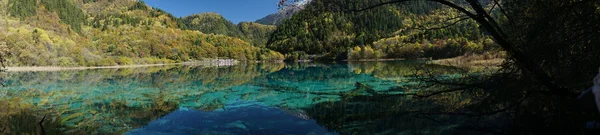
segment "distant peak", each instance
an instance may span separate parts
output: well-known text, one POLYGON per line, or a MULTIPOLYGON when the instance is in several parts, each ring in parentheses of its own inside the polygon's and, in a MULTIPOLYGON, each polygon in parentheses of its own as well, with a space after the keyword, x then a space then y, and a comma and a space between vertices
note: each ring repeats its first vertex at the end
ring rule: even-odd
POLYGON ((267 16, 255 21, 258 23, 269 25, 277 25, 284 20, 292 16, 296 13, 300 11, 304 10, 307 5, 313 1, 311 0, 283 0, 278 3, 279 9, 277 13, 271 14, 267 16))

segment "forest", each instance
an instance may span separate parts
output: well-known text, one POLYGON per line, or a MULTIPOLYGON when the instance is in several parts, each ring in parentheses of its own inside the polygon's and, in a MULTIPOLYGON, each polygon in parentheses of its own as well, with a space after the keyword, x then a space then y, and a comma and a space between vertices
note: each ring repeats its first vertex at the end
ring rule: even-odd
MULTIPOLYGON (((428 82, 418 87, 423 90, 417 93, 383 94, 376 93, 366 96, 357 96, 347 100, 319 104, 313 111, 314 115, 323 114, 332 114, 316 118, 322 125, 351 133, 356 129, 385 134, 387 130, 377 130, 378 127, 369 127, 370 123, 388 123, 390 119, 404 120, 408 117, 416 117, 422 119, 414 122, 436 125, 456 124, 457 131, 448 134, 598 134, 598 129, 585 123, 594 123, 598 118, 598 109, 590 93, 577 97, 582 93, 598 84, 597 79, 592 79, 599 73, 600 31, 600 10, 600 2, 595 0, 568 0, 556 1, 534 0, 492 0, 488 1, 472 0, 441 0, 421 1, 417 0, 355 1, 347 7, 336 7, 333 1, 322 0, 312 3, 316 5, 321 2, 322 6, 311 10, 320 11, 320 17, 309 19, 298 19, 303 16, 302 12, 281 24, 276 32, 286 34, 276 34, 267 45, 280 52, 301 51, 311 54, 341 52, 354 45, 358 46, 349 51, 356 54, 348 57, 364 58, 366 53, 371 57, 385 57, 389 49, 385 49, 388 42, 421 51, 408 51, 403 56, 427 56, 430 48, 443 48, 455 46, 463 46, 459 49, 449 49, 457 52, 506 51, 505 61, 498 69, 488 73, 474 74, 470 71, 458 71, 463 73, 450 77, 442 73, 436 73, 421 67, 412 71, 423 81, 428 82), (366 15, 376 20, 376 16, 395 9, 412 12, 417 16, 422 12, 428 15, 418 17, 426 20, 402 19, 403 23, 394 26, 402 28, 403 25, 413 26, 423 20, 422 25, 416 27, 425 30, 414 37, 409 34, 398 35, 379 41, 377 36, 385 37, 390 36, 385 30, 390 26, 368 23, 360 27, 352 27, 360 24, 360 20, 355 20, 356 24, 351 21, 331 21, 327 19, 352 19, 339 17, 348 14, 365 14, 378 11, 383 13, 366 15), (339 33, 320 33, 319 29, 302 29, 312 25, 339 30, 339 33), (421 108, 406 108, 394 106, 406 106, 425 102, 438 104, 421 108), (323 42, 330 40, 349 43, 328 46, 306 42, 323 42), (360 38, 362 28, 370 26, 375 29, 367 29, 372 37, 360 38), (363 110, 380 110, 378 114, 364 113, 354 108, 367 108, 363 110), (345 123, 352 123, 356 128, 349 130, 342 127, 345 123), (434 19, 438 13, 448 15, 439 19, 434 19), (345 22, 348 24, 322 25, 327 23, 345 22), (339 40, 333 38, 336 34, 345 36, 339 40), (403 97, 412 97, 410 101, 404 101, 403 97), (362 2, 367 3, 359 6, 351 5, 362 2), (288 29, 283 29, 286 24, 291 25, 288 29), (350 45, 341 48, 336 45, 350 45), (462 30, 452 31, 452 27, 462 30), (425 47, 424 43, 434 44, 425 47), (419 7, 414 11, 411 7, 419 7), (366 105, 382 105, 380 107, 366 105), (463 118, 468 120, 456 121, 463 118)), ((390 130, 409 129, 416 125, 405 125, 405 127, 386 127, 390 130)), ((357 90, 370 91, 369 86, 357 84, 357 90)), ((385 72, 388 68, 375 65, 372 70, 381 70, 385 72)), ((446 57, 436 52, 432 57, 446 57)), ((374 22, 399 22, 395 21, 378 20, 374 22)), ((401 90, 405 88, 393 88, 388 91, 401 90)), ((310 6, 304 11, 311 11, 310 6)), ((444 53, 451 56, 456 54, 444 53)), ((307 13, 306 18, 311 18, 307 13)))
MULTIPOLYGON (((367 74, 361 77, 374 77, 384 79, 390 76, 401 76, 406 80, 419 80, 422 84, 405 84, 412 87, 394 87, 379 93, 365 83, 355 82, 350 92, 312 92, 321 95, 343 97, 339 100, 316 103, 304 111, 322 126, 345 133, 360 130, 371 133, 389 134, 387 128, 396 130, 429 124, 445 128, 455 128, 461 132, 447 133, 532 134, 584 134, 589 132, 583 127, 584 122, 597 120, 599 116, 595 104, 584 108, 578 95, 594 85, 592 79, 599 72, 600 62, 600 1, 596 0, 357 0, 311 0, 307 3, 294 5, 294 1, 284 0, 277 5, 284 10, 253 22, 232 23, 217 13, 200 13, 184 17, 177 17, 161 9, 148 6, 142 1, 129 0, 0 0, 0 62, 6 66, 102 66, 191 62, 221 58, 249 61, 299 61, 310 59, 332 63, 338 62, 350 65, 335 71, 328 67, 316 73, 335 76, 338 72, 348 76, 367 74), (430 60, 461 57, 467 56, 500 57, 501 64, 479 70, 432 64, 430 60), (384 59, 427 59, 407 67, 400 67, 395 64, 353 63, 362 60, 380 60, 384 59), (388 123, 406 118, 424 118, 402 127, 388 123), (376 122, 385 123, 383 127, 372 127, 376 122), (433 67, 445 67, 440 71, 429 71, 433 67), (345 128, 349 124, 360 128, 345 128), (389 93, 389 91, 404 91, 400 93, 389 93), (420 105, 416 108, 402 107, 420 105)), ((323 82, 332 77, 303 74, 298 70, 285 69, 281 72, 273 73, 267 80, 271 81, 283 78, 293 78, 292 83, 311 77, 323 82)), ((266 89, 282 91, 298 89, 294 87, 269 87, 265 85, 266 89)), ((246 82, 258 74, 250 73, 242 76, 240 83, 246 82)), ((265 74, 280 70, 283 65, 279 65, 265 74)), ((214 74, 220 74, 217 70, 205 71, 214 74)), ((237 75, 226 76, 237 79, 237 75)))
POLYGON ((217 13, 201 13, 179 18, 161 9, 148 6, 143 1, 131 0, 120 1, 102 0, 6 0, 0 6, 0 15, 2 19, 1 42, 6 45, 6 65, 13 66, 98 66, 189 62, 220 58, 227 58, 245 61, 299 60, 303 59, 326 60, 403 59, 431 58, 436 59, 457 57, 462 55, 481 54, 485 52, 498 52, 498 47, 490 37, 480 31, 479 25, 472 20, 462 21, 455 19, 457 25, 431 30, 420 27, 426 24, 437 24, 441 20, 454 18, 459 15, 456 11, 426 2, 415 2, 405 5, 395 5, 362 12, 352 12, 322 11, 326 9, 338 9, 360 7, 376 3, 375 1, 347 0, 341 3, 330 0, 311 1, 301 9, 287 9, 258 20, 254 22, 242 22, 236 25, 217 13), (266 25, 261 23, 272 24, 278 25, 266 25))
POLYGON ((245 61, 270 61, 283 59, 283 55, 279 53, 255 44, 266 42, 266 33, 273 30, 273 27, 250 23, 241 23, 239 28, 234 25, 231 33, 238 33, 234 35, 201 29, 194 27, 192 22, 188 22, 185 18, 178 18, 160 9, 150 7, 141 1, 131 0, 116 1, 112 0, 87 0, 83 1, 61 0, 6 0, 0 4, 0 18, 2 18, 0 39, 6 52, 6 64, 10 66, 99 66, 188 62, 219 58, 227 58, 245 61))
POLYGON ((477 54, 490 51, 498 51, 494 42, 488 35, 480 31, 479 25, 472 20, 462 21, 458 19, 460 13, 433 3, 417 1, 399 5, 386 5, 375 9, 358 12, 340 12, 339 9, 351 9, 380 3, 376 1, 346 0, 342 2, 333 0, 319 0, 311 3, 302 11, 278 25, 278 28, 268 42, 267 47, 285 54, 292 52, 305 53, 311 55, 321 55, 323 59, 337 60, 401 58, 411 59, 418 58, 449 58, 467 54, 477 54), (445 27, 440 26, 452 23, 456 23, 445 27))

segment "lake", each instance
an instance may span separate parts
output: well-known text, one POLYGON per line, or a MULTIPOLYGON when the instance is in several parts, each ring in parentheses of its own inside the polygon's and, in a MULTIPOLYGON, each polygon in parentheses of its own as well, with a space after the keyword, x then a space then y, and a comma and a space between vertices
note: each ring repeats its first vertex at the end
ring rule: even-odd
MULTIPOLYGON (((0 90, 0 133, 37 133, 44 132, 48 134, 129 134, 133 135, 160 134, 293 134, 301 135, 322 134, 389 134, 393 133, 422 134, 441 134, 449 132, 456 125, 442 124, 413 115, 406 115, 405 111, 425 106, 436 106, 429 102, 416 102, 408 96, 380 96, 387 95, 416 93, 423 83, 420 78, 423 74, 419 71, 425 69, 451 77, 459 68, 431 64, 415 61, 397 61, 393 62, 309 63, 266 63, 240 64, 232 66, 164 66, 133 68, 78 70, 43 72, 7 72, 3 77, 4 86, 0 90), (44 129, 38 124, 41 120, 44 129)), ((449 121, 459 121, 450 117, 449 121)))

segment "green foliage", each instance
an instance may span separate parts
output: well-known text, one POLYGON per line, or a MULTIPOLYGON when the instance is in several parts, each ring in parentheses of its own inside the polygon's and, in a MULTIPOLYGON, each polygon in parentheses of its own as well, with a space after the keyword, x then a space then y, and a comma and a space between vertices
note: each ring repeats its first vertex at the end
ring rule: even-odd
POLYGON ((120 65, 129 65, 134 64, 132 59, 127 57, 117 57, 115 62, 120 65))
POLYGON ((117 65, 117 63, 115 62, 116 61, 110 58, 105 58, 103 59, 96 65, 93 66, 106 66, 113 65, 117 65))
POLYGON ((244 36, 244 39, 249 42, 253 45, 259 47, 265 47, 268 39, 273 31, 275 31, 276 27, 271 25, 265 25, 257 23, 247 22, 241 22, 238 26, 240 30, 244 36))
POLYGON ((181 19, 181 23, 185 26, 185 29, 196 30, 204 33, 211 34, 219 34, 242 39, 258 47, 265 47, 267 41, 272 32, 275 31, 276 27, 271 25, 265 25, 257 23, 247 22, 242 22, 236 25, 226 19, 220 15, 216 13, 203 13, 185 17, 181 19))
POLYGON ((498 51, 497 48, 491 47, 489 46, 497 46, 494 42, 489 40, 485 41, 472 41, 465 38, 461 38, 437 39, 432 42, 426 39, 416 42, 411 41, 407 36, 397 36, 395 37, 383 39, 373 43, 373 45, 361 46, 363 47, 357 46, 352 49, 349 54, 349 59, 356 60, 362 59, 403 58, 409 59, 424 58, 422 57, 437 59, 455 57, 466 54, 481 54, 488 51, 498 51))
POLYGON ((54 12, 56 12, 59 16, 62 22, 63 22, 71 26, 71 28, 77 32, 81 32, 82 28, 82 24, 86 23, 87 16, 83 13, 81 9, 74 5, 72 1, 70 0, 42 0, 41 3, 43 3, 49 11, 54 12))
POLYGON ((261 51, 258 55, 258 60, 265 61, 276 61, 283 60, 285 58, 284 55, 278 52, 272 50, 266 49, 261 49, 261 51))
POLYGON ((349 53, 348 59, 352 60, 369 59, 375 59, 386 58, 383 56, 385 56, 381 50, 375 50, 370 46, 361 46, 363 47, 356 46, 358 47, 354 47, 349 53))
MULTIPOLYGON (((262 60, 266 61, 275 60, 281 60, 285 57, 278 52, 253 46, 248 42, 241 39, 222 35, 206 34, 196 31, 179 29, 183 23, 181 19, 175 17, 159 9, 141 8, 144 3, 133 1, 84 1, 84 5, 80 10, 69 1, 59 0, 49 0, 41 3, 49 9, 39 8, 39 13, 31 17, 27 18, 27 22, 8 19, 7 24, 16 27, 0 27, 1 31, 6 31, 6 43, 10 50, 14 50, 8 58, 9 66, 101 66, 143 64, 155 64, 194 61, 218 58, 228 58, 240 60, 262 60), (81 31, 77 33, 70 31, 69 25, 81 23, 81 31), (79 22, 79 13, 89 13, 81 16, 89 17, 79 22), (77 10, 67 10, 75 7, 77 10)), ((264 42, 269 32, 275 29, 274 27, 251 23, 245 23, 239 27, 235 25, 231 26, 236 30, 243 29, 245 33, 254 41, 252 44, 264 42)))
MULTIPOLYGON (((322 54, 328 59, 345 59, 345 56, 351 56, 355 59, 400 58, 435 57, 448 57, 457 56, 453 53, 463 53, 471 51, 455 51, 448 47, 451 52, 444 52, 445 45, 438 44, 434 47, 430 47, 432 42, 444 41, 450 39, 466 39, 470 43, 480 43, 484 36, 479 30, 477 23, 471 20, 458 23, 450 27, 425 31, 416 29, 425 26, 429 28, 441 26, 443 21, 457 16, 456 12, 436 4, 418 1, 404 3, 400 5, 388 5, 373 9, 360 12, 334 12, 338 9, 358 9, 380 3, 380 1, 350 0, 319 0, 311 3, 302 11, 280 24, 268 42, 266 47, 286 54, 297 51, 303 51, 309 54, 322 54), (397 35, 408 36, 399 44, 380 46, 369 46, 375 42, 397 35), (356 46, 361 46, 362 50, 358 52, 356 46), (449 53, 440 56, 436 53, 449 53)), ((486 50, 478 45, 470 44, 459 47, 471 47, 458 50, 476 50, 480 52, 486 50)))
POLYGON ((9 12, 11 16, 18 17, 22 19, 23 19, 26 17, 32 16, 36 15, 37 11, 37 0, 9 0, 8 2, 9 8, 9 12))
POLYGON ((68 67, 69 66, 75 66, 78 64, 76 63, 75 63, 73 59, 69 57, 60 57, 59 59, 58 57, 59 64, 58 62, 58 66, 68 67))
POLYGON ((296 52, 292 52, 285 55, 285 60, 288 61, 292 61, 305 60, 309 59, 308 54, 304 53, 306 52, 300 51, 294 51, 296 52))
POLYGON ((134 5, 129 8, 129 10, 148 10, 148 6, 143 2, 145 1, 137 1, 134 5))
MULTIPOLYGON (((267 47, 283 53, 287 53, 295 51, 303 51, 309 54, 325 54, 334 52, 343 53, 347 52, 347 49, 356 45, 363 45, 375 41, 400 29, 401 16, 395 15, 398 13, 390 7, 375 9, 363 12, 342 13, 336 12, 330 12, 325 9, 346 8, 352 8, 363 5, 372 5, 379 2, 377 1, 346 0, 343 2, 331 0, 323 0, 321 1, 314 1, 303 10, 281 23, 269 41, 267 47)), ((335 56, 335 53, 330 56, 335 56)))
POLYGON ((84 5, 85 4, 99 1, 97 0, 83 0, 84 5))
POLYGON ((209 34, 220 34, 233 37, 243 37, 243 35, 241 31, 237 28, 237 26, 220 15, 216 13, 201 13, 203 14, 198 14, 185 17, 182 20, 185 25, 188 29, 201 31, 201 32, 209 34))

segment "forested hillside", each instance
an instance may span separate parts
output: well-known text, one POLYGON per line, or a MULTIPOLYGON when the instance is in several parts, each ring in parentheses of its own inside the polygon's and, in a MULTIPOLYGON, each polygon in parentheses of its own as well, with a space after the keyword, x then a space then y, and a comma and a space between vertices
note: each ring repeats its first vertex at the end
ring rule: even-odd
POLYGON ((276 30, 276 26, 270 25, 266 25, 258 23, 250 22, 242 22, 238 24, 238 27, 244 36, 243 39, 245 39, 250 42, 254 45, 258 47, 265 47, 268 40, 272 33, 276 30))
POLYGON ((472 20, 460 20, 457 12, 433 3, 423 2, 409 2, 399 5, 390 5, 379 8, 356 12, 347 11, 351 9, 358 9, 381 3, 377 1, 352 0, 317 0, 311 2, 306 8, 290 18, 283 21, 268 42, 268 48, 287 54, 307 54, 324 55, 324 59, 367 59, 390 58, 419 58, 423 57, 442 58, 454 57, 468 53, 480 53, 494 48, 493 41, 479 31, 478 25, 472 20))
POLYGON ((10 54, 7 59, 9 66, 95 66, 141 64, 181 62, 217 58, 229 58, 241 60, 269 60, 282 59, 283 55, 267 49, 256 47, 250 43, 235 37, 229 37, 225 35, 206 34, 202 32, 187 29, 183 21, 160 9, 152 8, 141 2, 133 0, 6 0, 0 3, 0 44, 5 44, 4 49, 10 54))
POLYGON ((182 20, 187 27, 189 29, 201 31, 201 32, 206 33, 220 34, 233 37, 243 37, 242 33, 238 30, 237 26, 220 15, 216 13, 200 13, 202 14, 198 14, 192 15, 182 18, 182 20))
POLYGON ((278 20, 277 14, 272 14, 268 15, 262 18, 255 21, 257 23, 268 25, 277 25, 279 21, 278 20))
POLYGON ((271 25, 265 25, 257 23, 247 22, 242 22, 236 25, 226 19, 222 16, 216 13, 202 13, 189 16, 182 18, 182 21, 185 25, 187 29, 193 30, 197 30, 204 33, 209 34, 218 34, 233 37, 239 38, 246 41, 251 43, 256 46, 260 47, 264 47, 271 33, 275 30, 275 26, 271 25))
POLYGON ((151 7, 140 1, 134 0, 4 0, 0 5, 0 32, 0 43, 5 44, 1 50, 8 50, 8 66, 96 66, 142 64, 183 62, 219 58, 229 58, 241 60, 273 60, 284 59, 282 53, 288 55, 290 59, 302 59, 309 55, 318 56, 326 60, 405 58, 447 58, 472 53, 482 53, 494 49, 495 43, 483 33, 479 31, 479 26, 471 20, 459 20, 458 14, 454 11, 436 4, 424 2, 415 2, 399 5, 391 5, 359 12, 349 12, 343 10, 356 9, 379 3, 374 1, 356 0, 311 0, 295 2, 286 7, 281 7, 274 20, 267 20, 278 26, 249 22, 243 22, 235 25, 217 13, 204 13, 178 18, 163 10, 151 7), (441 26, 454 24, 445 28, 441 26))

